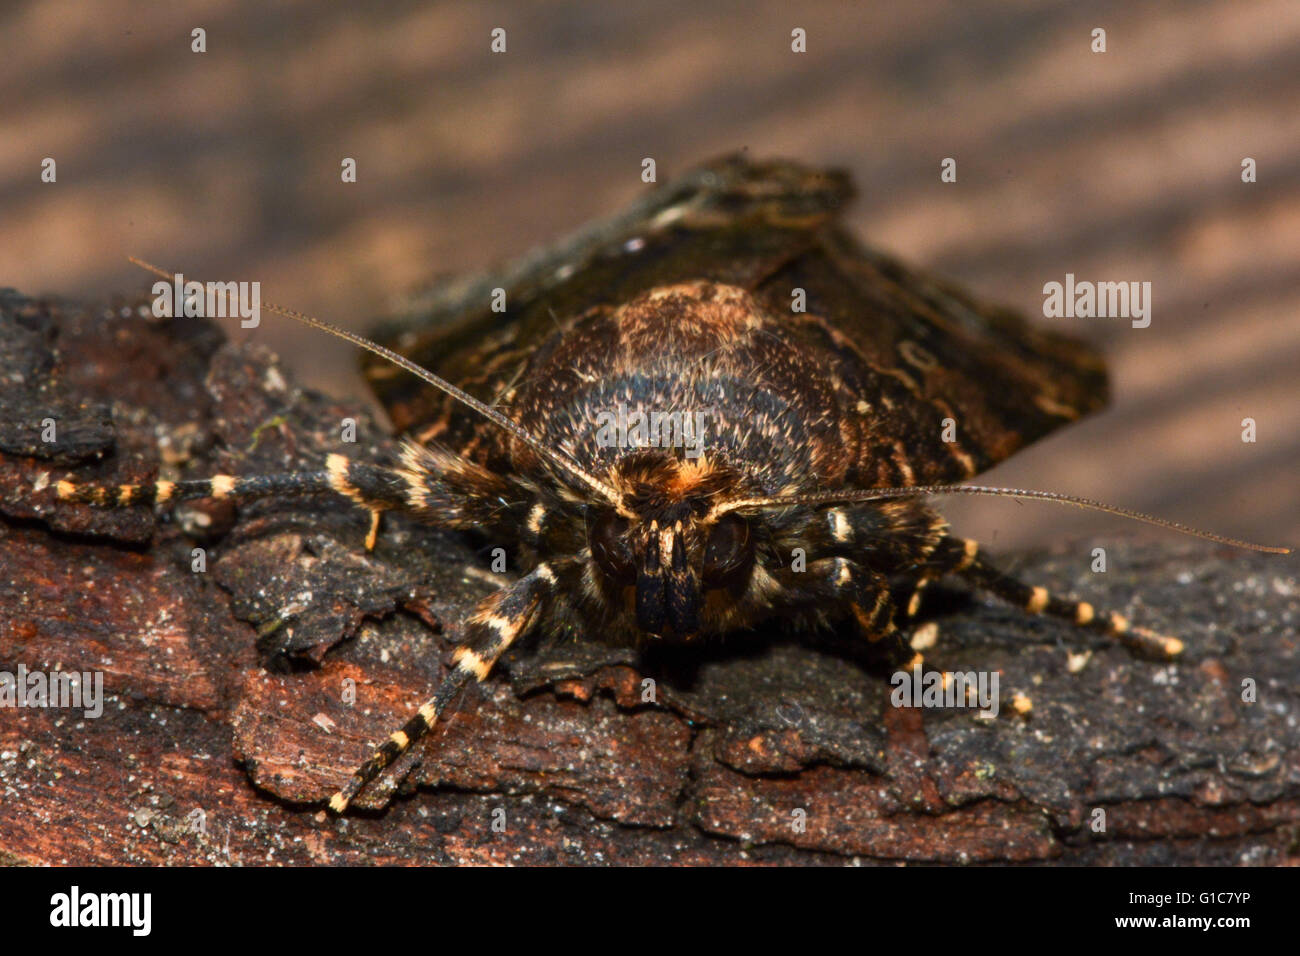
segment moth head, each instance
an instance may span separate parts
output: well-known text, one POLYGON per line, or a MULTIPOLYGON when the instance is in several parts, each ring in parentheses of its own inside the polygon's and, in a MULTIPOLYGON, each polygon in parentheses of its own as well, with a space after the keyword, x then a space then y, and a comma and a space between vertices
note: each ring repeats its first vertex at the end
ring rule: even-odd
POLYGON ((714 515, 717 498, 733 493, 738 479, 735 473, 706 459, 686 460, 662 453, 638 453, 622 459, 613 469, 611 485, 621 491, 621 505, 617 509, 594 505, 588 514, 587 531, 594 573, 603 591, 632 610, 638 628, 649 635, 686 639, 695 636, 710 619, 747 590, 755 562, 756 536, 751 520, 738 514, 714 515))

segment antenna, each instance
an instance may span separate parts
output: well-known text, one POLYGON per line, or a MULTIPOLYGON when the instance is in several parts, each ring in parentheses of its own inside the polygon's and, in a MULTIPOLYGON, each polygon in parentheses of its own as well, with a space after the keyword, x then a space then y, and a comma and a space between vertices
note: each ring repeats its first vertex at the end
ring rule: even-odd
MULTIPOLYGON (((621 496, 610 486, 561 453, 544 445, 520 425, 495 409, 456 386, 401 355, 358 334, 339 328, 307 314, 269 303, 262 303, 261 308, 337 337, 379 356, 442 391, 495 424, 526 445, 545 461, 575 478, 618 508, 621 504, 621 496)), ((174 280, 175 276, 159 267, 132 256, 129 261, 163 279, 174 280)))
POLYGON ((715 515, 740 509, 765 508, 842 503, 857 503, 915 497, 947 495, 975 495, 1008 497, 1023 500, 1039 500, 1055 502, 1115 515, 1222 544, 1265 553, 1290 554, 1290 548, 1257 544, 1192 528, 1181 523, 1082 497, 1048 491, 963 485, 933 485, 929 486, 902 487, 752 498, 725 502, 714 508, 715 515))

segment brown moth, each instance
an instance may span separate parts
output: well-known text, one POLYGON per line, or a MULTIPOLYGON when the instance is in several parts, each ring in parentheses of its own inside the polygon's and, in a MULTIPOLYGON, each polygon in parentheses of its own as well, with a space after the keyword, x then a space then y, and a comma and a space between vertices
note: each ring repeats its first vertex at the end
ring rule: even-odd
POLYGON ((954 573, 1031 613, 1058 616, 1156 659, 1177 656, 1183 645, 1081 601, 1067 600, 1002 573, 922 500, 935 494, 983 494, 1065 501, 1246 547, 1278 552, 1063 494, 960 485, 1026 444, 1105 405, 1108 380, 1100 357, 1080 341, 1040 329, 860 244, 837 221, 853 190, 844 173, 730 156, 703 166, 632 207, 498 273, 442 284, 372 342, 289 310, 263 305, 368 349, 367 376, 399 428, 411 435, 398 462, 367 462, 331 454, 320 471, 108 487, 59 482, 61 497, 108 506, 305 493, 338 493, 372 513, 371 547, 384 510, 399 511, 506 546, 520 573, 516 580, 486 598, 468 619, 453 669, 428 702, 365 763, 329 804, 336 813, 429 729, 467 683, 484 679, 505 650, 526 635, 561 628, 615 641, 702 641, 777 620, 792 628, 847 628, 897 669, 920 666, 908 636, 924 586, 954 573))

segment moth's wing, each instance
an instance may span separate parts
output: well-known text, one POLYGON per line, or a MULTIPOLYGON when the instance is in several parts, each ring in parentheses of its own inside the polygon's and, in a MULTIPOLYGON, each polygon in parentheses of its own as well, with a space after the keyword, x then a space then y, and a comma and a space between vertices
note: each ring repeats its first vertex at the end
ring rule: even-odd
MULTIPOLYGON (((818 245, 820 231, 850 199, 853 191, 846 174, 780 162, 755 163, 735 154, 715 160, 655 190, 620 214, 594 223, 499 270, 443 283, 411 301, 402 314, 392 317, 373 334, 376 339, 488 402, 499 397, 532 349, 563 320, 603 305, 614 306, 653 286, 704 278, 750 288, 818 245), (495 289, 504 292, 504 311, 493 311, 495 289)), ((367 379, 399 429, 459 447, 479 429, 440 393, 367 353, 362 362, 367 379)))
POLYGON ((800 334, 839 355, 847 405, 862 414, 866 439, 855 478, 865 485, 959 482, 989 468, 1028 443, 1106 404, 1107 374, 1100 355, 1080 340, 1032 325, 1017 312, 976 302, 968 293, 863 245, 835 223, 822 230, 818 244, 768 277, 757 292, 770 309, 790 309, 792 287, 807 290, 807 312, 800 334))
MULTIPOLYGON (((846 409, 865 409, 856 480, 866 485, 950 482, 978 473, 1044 434, 1105 404, 1107 378, 1099 355, 1075 339, 1034 328, 1013 312, 979 304, 963 291, 924 275, 858 243, 834 221, 853 195, 846 174, 780 162, 756 163, 735 155, 716 160, 647 195, 621 214, 601 220, 496 272, 444 283, 420 298, 378 332, 375 338, 489 402, 511 389, 530 352, 563 321, 594 308, 614 306, 653 286, 701 278, 733 284, 753 291, 775 315, 790 315, 789 338, 838 354, 846 409), (792 290, 806 290, 807 313, 792 313, 792 290), (504 291, 504 311, 493 311, 494 290, 504 291), (944 441, 944 418, 955 425, 955 441, 944 441)), ((410 376, 367 354, 363 361, 367 378, 399 429, 461 449, 481 451, 501 440, 498 432, 410 376)))

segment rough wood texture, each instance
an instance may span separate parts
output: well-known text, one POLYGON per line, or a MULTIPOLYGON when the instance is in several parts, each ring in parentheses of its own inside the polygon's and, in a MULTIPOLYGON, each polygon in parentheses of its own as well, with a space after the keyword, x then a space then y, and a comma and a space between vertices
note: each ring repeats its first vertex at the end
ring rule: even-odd
POLYGON ((269 352, 231 348, 210 324, 141 319, 132 302, 82 309, 5 294, 0 302, 0 406, 0 668, 103 672, 106 698, 101 718, 58 709, 0 708, 0 860, 26 863, 909 862, 1296 863, 1300 836, 1300 588, 1296 561, 1165 540, 1152 548, 1109 539, 1014 561, 1025 577, 1115 608, 1188 641, 1186 660, 1160 666, 1100 647, 1079 674, 1067 670, 1067 648, 1088 647, 1090 638, 952 589, 936 589, 927 612, 941 629, 928 663, 942 670, 995 669, 1002 679, 1003 714, 983 721, 969 711, 894 709, 886 680, 853 662, 852 648, 799 646, 772 635, 692 654, 648 657, 545 640, 535 654, 515 653, 489 682, 470 691, 447 723, 360 800, 361 812, 342 821, 325 818, 320 803, 437 681, 465 607, 492 587, 485 560, 466 542, 390 517, 373 556, 362 551, 365 517, 328 498, 218 509, 199 503, 166 517, 58 504, 41 476, 117 481, 308 466, 335 448, 342 418, 359 417, 357 455, 382 449, 389 441, 355 410, 294 386, 269 352), (46 416, 59 420, 59 442, 50 448, 30 428, 46 416), (1106 545, 1110 571, 1090 573, 1091 548, 1106 545), (1033 700, 1029 717, 1011 712, 1013 693, 1033 700), (193 547, 206 548, 207 572, 191 571, 193 547), (657 679, 657 704, 642 701, 644 677, 657 679), (1256 681, 1258 702, 1242 702, 1242 679, 1256 681), (1088 827, 1096 807, 1108 814, 1104 834, 1088 827), (346 680, 355 681, 356 705, 342 702, 346 680), (202 809, 206 833, 190 823, 202 809))

